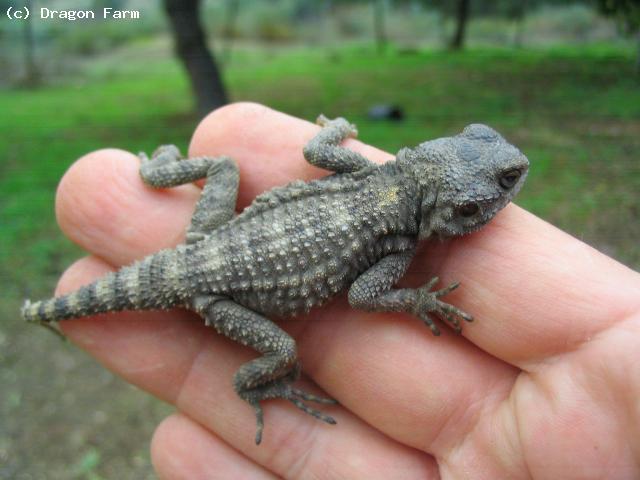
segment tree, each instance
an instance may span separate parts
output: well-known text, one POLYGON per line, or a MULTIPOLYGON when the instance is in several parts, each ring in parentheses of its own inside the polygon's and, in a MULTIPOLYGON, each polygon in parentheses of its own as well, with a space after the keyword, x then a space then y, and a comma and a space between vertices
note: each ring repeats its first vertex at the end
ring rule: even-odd
POLYGON ((452 50, 459 50, 463 48, 464 44, 466 29, 469 13, 470 0, 457 0, 456 11, 456 29, 449 46, 452 50))
POLYGON ((170 21, 174 35, 176 52, 188 73, 197 104, 198 115, 203 116, 212 110, 227 103, 227 95, 217 66, 213 56, 207 48, 205 33, 201 26, 199 19, 200 0, 164 0, 164 7, 170 21))

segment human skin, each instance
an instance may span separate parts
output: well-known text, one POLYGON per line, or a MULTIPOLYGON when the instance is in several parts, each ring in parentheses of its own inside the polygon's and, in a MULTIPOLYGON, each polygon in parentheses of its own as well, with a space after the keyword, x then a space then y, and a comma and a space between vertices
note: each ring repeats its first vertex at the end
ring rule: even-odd
MULTIPOLYGON (((216 334, 189 312, 127 312, 61 322, 66 336, 120 376, 177 407, 178 412, 160 423, 152 442, 152 460, 162 479, 235 478, 503 478, 622 479, 640 476, 640 275, 518 207, 510 204, 480 231, 456 240, 427 242, 402 283, 417 286, 438 273, 442 285, 459 280, 462 287, 447 296, 447 301, 473 314, 477 321, 466 326, 461 337, 446 328, 438 339, 419 320, 404 314, 359 312, 349 308, 344 296, 304 317, 284 321, 280 324, 297 339, 302 364, 312 389, 337 399, 341 405, 322 408, 339 422, 337 426, 326 425, 279 400, 265 402, 265 435, 260 447, 254 444, 255 420, 251 407, 236 397, 231 379, 238 366, 257 354, 216 334)), ((143 184, 138 174, 139 159, 131 153, 112 149, 93 152, 79 159, 61 180, 56 199, 57 220, 67 236, 91 253, 66 270, 56 294, 67 293, 118 267, 182 241, 202 184, 155 191, 143 184)), ((255 104, 234 104, 213 112, 195 129, 188 155, 230 155, 241 165, 239 211, 260 192, 294 179, 309 179, 328 174, 304 162, 301 149, 320 127, 255 104)), ((349 139, 345 145, 380 163, 393 156, 349 139)))

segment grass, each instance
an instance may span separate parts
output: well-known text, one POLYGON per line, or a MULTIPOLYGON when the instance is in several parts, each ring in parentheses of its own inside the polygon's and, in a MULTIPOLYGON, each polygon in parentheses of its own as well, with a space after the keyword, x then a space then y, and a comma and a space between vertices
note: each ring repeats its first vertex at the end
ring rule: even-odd
MULTIPOLYGON (((492 125, 526 152, 532 163, 530 178, 517 203, 637 269, 640 265, 637 193, 640 189, 640 89, 633 68, 633 51, 606 46, 536 50, 481 49, 458 53, 430 51, 392 51, 381 57, 357 45, 324 50, 299 48, 274 50, 237 49, 224 74, 233 100, 254 100, 311 120, 321 111, 329 115, 344 115, 358 123, 362 139, 390 151, 428 139, 457 132, 468 122, 483 122, 492 125), (394 103, 404 108, 406 120, 397 124, 367 120, 366 110, 378 103, 394 103)), ((189 87, 182 71, 157 42, 145 42, 114 53, 86 65, 81 76, 68 84, 31 91, 0 91, 0 219, 0 319, 0 378, 6 393, 0 404, 0 478, 13 478, 19 471, 59 478, 148 478, 150 470, 146 443, 155 423, 169 409, 124 385, 74 349, 61 346, 55 339, 21 325, 16 312, 23 296, 48 296, 60 272, 80 252, 59 234, 54 217, 55 188, 63 173, 77 157, 91 150, 108 146, 147 151, 168 140, 184 148, 197 121, 191 114, 189 87)))

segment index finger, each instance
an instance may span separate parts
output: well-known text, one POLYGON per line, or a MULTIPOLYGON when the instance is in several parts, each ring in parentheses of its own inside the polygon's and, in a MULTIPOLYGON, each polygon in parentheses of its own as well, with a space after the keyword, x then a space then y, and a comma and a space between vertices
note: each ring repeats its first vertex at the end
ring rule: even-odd
POLYGON ((431 269, 437 262, 446 280, 454 277, 462 282, 464 290, 451 296, 452 300, 474 314, 479 321, 472 327, 467 329, 464 335, 486 351, 527 371, 550 357, 574 350, 599 332, 624 319, 639 308, 640 302, 637 293, 640 286, 640 276, 626 267, 517 206, 511 206, 499 214, 494 221, 478 233, 454 241, 448 246, 438 245, 431 251, 434 257, 424 259, 424 265, 431 269))

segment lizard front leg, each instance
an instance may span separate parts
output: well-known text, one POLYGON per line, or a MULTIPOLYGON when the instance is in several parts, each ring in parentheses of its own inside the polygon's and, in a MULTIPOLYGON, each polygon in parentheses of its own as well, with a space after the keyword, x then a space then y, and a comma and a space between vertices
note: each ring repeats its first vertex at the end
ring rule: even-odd
MULTIPOLYGON (((270 320, 230 300, 220 300, 204 308, 204 314, 207 325, 211 325, 220 333, 261 353, 262 356, 246 363, 240 367, 234 376, 234 387, 239 396, 250 404, 255 411, 257 423, 256 444, 261 442, 263 427, 263 413, 260 402, 267 399, 280 398, 288 400, 300 409, 314 417, 330 424, 336 424, 334 419, 306 405, 303 401, 311 401, 328 404, 335 404, 335 400, 316 396, 295 388, 290 385, 300 377, 300 367, 297 359, 296 344, 294 339, 270 320)), ((200 303, 207 304, 206 299, 200 303)))
POLYGON ((374 164, 360 154, 338 145, 347 138, 354 138, 358 135, 356 127, 343 118, 338 118, 331 120, 321 114, 317 119, 317 123, 323 127, 321 131, 305 145, 303 152, 305 159, 311 164, 318 167, 338 173, 347 173, 356 171, 374 164))
POLYGON ((414 289, 395 289, 391 288, 405 273, 414 255, 414 251, 409 251, 387 255, 357 278, 350 288, 348 295, 349 302, 352 307, 368 311, 377 311, 408 312, 417 316, 427 324, 434 335, 439 335, 440 331, 429 315, 435 313, 445 320, 451 323, 457 333, 461 333, 461 326, 458 317, 466 321, 472 321, 472 317, 458 308, 440 300, 440 298, 455 289, 460 284, 454 283, 440 290, 430 291, 438 280, 437 276, 420 288, 414 289))
POLYGON ((236 164, 230 157, 198 157, 186 159, 181 157, 178 148, 172 145, 166 145, 158 148, 152 155, 151 160, 143 153, 138 154, 142 161, 140 169, 140 174, 144 182, 153 187, 162 188, 180 185, 207 177, 207 181, 203 189, 187 231, 187 243, 194 243, 205 237, 207 233, 230 220, 234 214, 236 204, 239 182, 239 172, 236 164))

